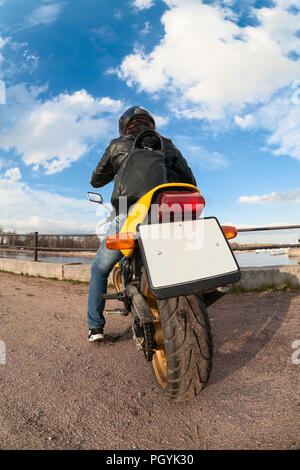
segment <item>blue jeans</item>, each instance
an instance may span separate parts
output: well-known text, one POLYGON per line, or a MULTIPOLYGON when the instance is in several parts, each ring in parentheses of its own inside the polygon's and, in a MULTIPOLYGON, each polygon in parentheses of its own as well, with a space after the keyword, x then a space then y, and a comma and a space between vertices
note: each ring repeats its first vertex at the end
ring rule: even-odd
MULTIPOLYGON (((106 248, 105 238, 104 238, 99 249, 98 250, 94 261, 92 265, 89 286, 88 309, 88 325, 89 329, 95 328, 104 327, 105 323, 103 312, 105 304, 105 299, 102 298, 102 294, 105 294, 107 290, 107 281, 109 274, 115 265, 123 256, 120 250, 110 250, 106 248)), ((109 227, 105 236, 105 237, 112 234, 117 233, 121 230, 123 224, 127 217, 127 214, 120 214, 114 218, 109 227)))

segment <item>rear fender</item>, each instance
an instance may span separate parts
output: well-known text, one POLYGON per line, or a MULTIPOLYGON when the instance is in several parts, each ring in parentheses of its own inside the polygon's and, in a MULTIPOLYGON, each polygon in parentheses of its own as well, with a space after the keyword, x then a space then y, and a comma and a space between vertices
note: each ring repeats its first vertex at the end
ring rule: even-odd
MULTIPOLYGON (((120 233, 125 233, 130 232, 136 235, 137 231, 137 226, 142 223, 145 219, 149 211, 153 197, 154 197, 155 193, 163 188, 189 188, 193 189, 195 191, 200 192, 196 186, 190 184, 182 183, 169 183, 161 185, 154 188, 139 199, 135 205, 134 205, 129 214, 121 229, 120 233)), ((126 249, 122 250, 122 254, 127 257, 131 257, 134 249, 126 249)))

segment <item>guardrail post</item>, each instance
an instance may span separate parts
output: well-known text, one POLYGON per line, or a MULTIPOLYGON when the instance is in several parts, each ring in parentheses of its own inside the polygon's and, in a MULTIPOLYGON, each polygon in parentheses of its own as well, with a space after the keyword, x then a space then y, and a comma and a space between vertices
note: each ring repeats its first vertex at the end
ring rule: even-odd
POLYGON ((34 261, 38 261, 38 232, 34 232, 34 261))

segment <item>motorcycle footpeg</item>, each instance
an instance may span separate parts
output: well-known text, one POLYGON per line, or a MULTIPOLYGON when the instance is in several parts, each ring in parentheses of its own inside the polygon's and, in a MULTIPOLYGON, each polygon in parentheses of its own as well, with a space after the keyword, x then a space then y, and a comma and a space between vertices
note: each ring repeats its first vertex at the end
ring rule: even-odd
POLYGON ((122 316, 128 316, 129 312, 125 309, 115 309, 111 310, 105 310, 105 313, 109 315, 112 314, 120 314, 122 316))
POLYGON ((126 296, 121 292, 116 292, 118 293, 111 293, 113 294, 105 293, 107 294, 102 294, 102 298, 104 298, 106 300, 124 300, 126 296))

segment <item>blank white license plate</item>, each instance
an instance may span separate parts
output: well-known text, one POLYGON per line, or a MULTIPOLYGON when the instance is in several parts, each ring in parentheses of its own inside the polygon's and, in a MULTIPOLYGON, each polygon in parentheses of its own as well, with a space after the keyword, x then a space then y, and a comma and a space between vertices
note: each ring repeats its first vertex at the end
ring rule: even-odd
POLYGON ((139 225, 140 245, 142 254, 147 273, 149 283, 152 291, 157 294, 158 298, 164 298, 179 295, 178 291, 187 294, 235 282, 240 279, 240 271, 234 256, 216 218, 212 217, 190 221, 176 222, 159 224, 139 225))

